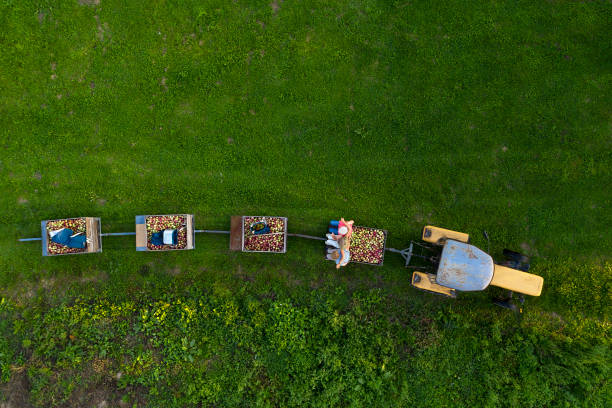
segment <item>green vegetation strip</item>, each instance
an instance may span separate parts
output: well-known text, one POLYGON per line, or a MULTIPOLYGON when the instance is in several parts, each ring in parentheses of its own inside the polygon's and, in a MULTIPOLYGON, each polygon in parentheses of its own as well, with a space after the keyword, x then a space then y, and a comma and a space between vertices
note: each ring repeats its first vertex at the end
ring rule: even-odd
POLYGON ((487 317, 459 315, 447 306, 431 319, 419 313, 405 317, 406 310, 395 310, 381 289, 359 290, 350 294, 341 289, 311 292, 300 299, 265 297, 252 292, 248 285, 233 284, 235 293, 217 284, 210 291, 196 285, 180 295, 168 287, 158 288, 166 293, 162 296, 116 301, 102 292, 93 300, 78 297, 71 304, 52 307, 14 308, 3 299, 1 317, 14 333, 10 341, 20 340, 19 348, 28 356, 28 365, 17 367, 7 365, 15 345, 4 342, 2 372, 6 381, 12 370, 31 381, 32 401, 37 405, 74 403, 76 389, 95 383, 113 388, 104 391, 124 401, 146 402, 148 406, 186 406, 194 404, 240 406, 247 400, 275 406, 390 405, 397 403, 430 405, 460 397, 470 404, 498 404, 505 400, 517 405, 535 405, 559 401, 558 389, 572 390, 560 398, 577 403, 596 401, 609 372, 596 362, 609 357, 609 349, 600 343, 600 328, 577 322, 538 324, 534 315, 522 329, 502 320, 492 323, 487 317))

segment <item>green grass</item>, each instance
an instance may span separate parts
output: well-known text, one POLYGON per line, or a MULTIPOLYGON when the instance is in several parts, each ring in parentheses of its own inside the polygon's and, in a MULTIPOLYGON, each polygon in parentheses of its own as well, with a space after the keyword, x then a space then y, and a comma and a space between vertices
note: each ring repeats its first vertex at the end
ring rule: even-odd
POLYGON ((0 296, 0 402, 21 406, 168 406, 609 406, 612 400, 610 343, 612 215, 612 43, 608 34, 612 8, 608 2, 420 2, 371 0, 295 1, 100 1, 99 5, 80 5, 78 1, 4 1, 0 1, 0 296), (383 268, 352 264, 340 271, 322 260, 321 244, 289 237, 287 255, 229 253, 227 236, 196 236, 196 250, 176 253, 135 253, 133 237, 105 237, 103 254, 43 258, 38 243, 17 243, 18 238, 39 236, 41 220, 80 216, 100 216, 104 232, 133 231, 134 214, 194 213, 197 228, 228 229, 230 215, 275 215, 288 217, 289 231, 320 235, 329 219, 344 216, 364 225, 389 230, 388 247, 405 248, 426 223, 468 232, 477 246, 487 248, 481 230, 488 230, 495 257, 507 246, 532 256, 532 271, 545 279, 542 297, 528 299, 522 323, 490 303, 494 290, 447 299, 414 290, 400 256, 387 252, 383 268), (167 316, 159 322, 142 318, 167 305, 167 316), (197 311, 186 323, 184 304, 197 311))

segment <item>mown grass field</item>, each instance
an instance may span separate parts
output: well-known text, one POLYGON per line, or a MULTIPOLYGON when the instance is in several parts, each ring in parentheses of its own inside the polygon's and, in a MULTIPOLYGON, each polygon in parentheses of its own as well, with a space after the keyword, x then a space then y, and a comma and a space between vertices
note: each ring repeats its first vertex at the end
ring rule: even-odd
POLYGON ((39 1, 1 0, 0 5, 0 401, 0 407, 227 407, 382 406, 603 407, 612 405, 610 330, 612 259, 612 42, 609 37, 612 6, 609 2, 456 1, 436 2, 373 0, 39 1), (289 238, 286 255, 230 253, 227 236, 197 234, 195 250, 170 253, 136 253, 133 237, 104 237, 102 254, 42 258, 39 243, 17 243, 18 238, 40 236, 40 220, 82 216, 102 217, 102 232, 133 231, 135 214, 194 213, 197 229, 229 229, 230 215, 286 215, 290 232, 321 235, 329 219, 344 216, 358 224, 389 230, 388 247, 404 248, 427 223, 470 233, 474 244, 487 249, 482 230, 490 232, 494 257, 507 246, 532 256, 532 272, 545 278, 542 297, 528 299, 521 324, 510 312, 490 304, 495 289, 448 299, 415 290, 399 255, 387 253, 382 268, 352 264, 339 271, 324 260, 320 242, 289 238))

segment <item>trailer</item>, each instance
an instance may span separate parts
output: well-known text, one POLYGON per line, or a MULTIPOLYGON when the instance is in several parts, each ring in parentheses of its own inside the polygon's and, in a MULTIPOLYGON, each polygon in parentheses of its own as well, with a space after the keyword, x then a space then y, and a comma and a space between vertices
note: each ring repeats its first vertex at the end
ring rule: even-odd
POLYGON ((286 253, 287 245, 287 227, 288 221, 287 217, 271 216, 231 216, 230 243, 230 250, 246 252, 271 253, 286 253))
POLYGON ((136 251, 160 251, 183 250, 190 250, 195 248, 195 239, 194 218, 194 214, 174 214, 170 215, 139 215, 135 217, 136 237, 136 251))

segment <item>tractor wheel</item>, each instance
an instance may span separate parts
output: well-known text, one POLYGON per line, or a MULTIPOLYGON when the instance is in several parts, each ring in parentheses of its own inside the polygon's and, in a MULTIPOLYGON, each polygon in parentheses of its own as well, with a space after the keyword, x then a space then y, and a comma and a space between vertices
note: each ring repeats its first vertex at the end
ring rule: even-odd
POLYGON ((527 264, 529 263, 529 259, 530 258, 525 255, 519 253, 508 249, 503 249, 503 254, 506 259, 520 263, 527 264))
POLYGON ((528 272, 530 267, 529 261, 529 257, 528 257, 517 252, 506 249, 504 249, 503 253, 506 260, 502 265, 525 272, 528 272))
POLYGON ((495 305, 517 312, 518 310, 517 306, 514 304, 510 298, 506 298, 508 299, 494 299, 493 302, 495 305))

